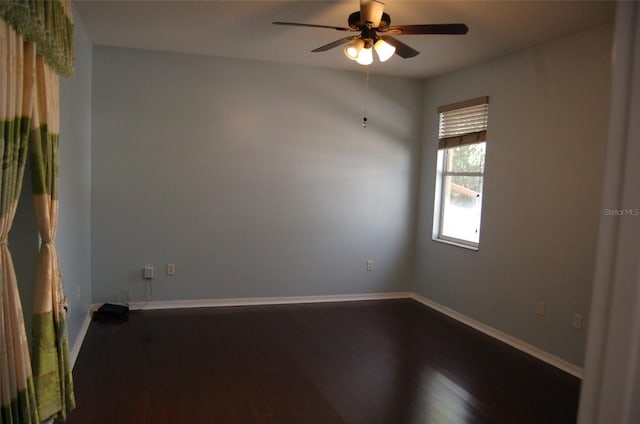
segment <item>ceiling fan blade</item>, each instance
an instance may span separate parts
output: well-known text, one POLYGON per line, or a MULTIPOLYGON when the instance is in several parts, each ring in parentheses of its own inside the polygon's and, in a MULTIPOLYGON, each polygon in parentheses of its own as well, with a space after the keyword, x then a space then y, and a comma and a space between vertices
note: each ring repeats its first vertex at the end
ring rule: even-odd
POLYGON ((323 52, 331 49, 338 46, 346 43, 356 38, 358 38, 358 36, 348 36, 330 43, 317 48, 311 51, 314 52, 323 52))
POLYGON ((396 54, 403 58, 409 58, 417 56, 420 53, 409 46, 398 40, 390 36, 381 36, 379 38, 396 48, 395 54, 396 54))
POLYGON ((297 26, 304 27, 320 28, 331 29, 342 31, 347 31, 351 32, 356 30, 346 27, 329 26, 325 25, 306 24, 302 23, 284 22, 272 22, 272 24, 277 25, 297 26))
POLYGON ((430 34, 459 35, 463 35, 468 32, 468 28, 465 24, 459 23, 452 24, 434 24, 412 25, 395 25, 380 29, 379 31, 391 33, 397 35, 407 35, 430 34))
POLYGON ((384 3, 377 0, 361 0, 360 2, 361 6, 360 10, 362 23, 371 22, 371 28, 379 28, 384 9, 384 3))

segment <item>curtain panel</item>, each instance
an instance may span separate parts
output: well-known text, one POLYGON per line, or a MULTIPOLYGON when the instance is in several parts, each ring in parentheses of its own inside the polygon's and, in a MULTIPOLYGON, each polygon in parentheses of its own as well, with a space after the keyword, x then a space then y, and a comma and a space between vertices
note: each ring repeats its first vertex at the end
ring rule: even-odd
POLYGON ((59 133, 59 84, 58 77, 39 55, 36 60, 36 100, 32 117, 29 144, 29 155, 34 199, 37 221, 41 242, 37 263, 32 329, 33 357, 32 362, 37 403, 40 417, 65 419, 68 412, 75 407, 71 369, 69 363, 69 350, 66 323, 66 299, 64 295, 55 242, 58 212, 58 155, 59 133))
POLYGON ((59 75, 69 76, 73 75, 73 28, 70 0, 0 0, 1 35, 0 42, 1 73, 0 110, 0 151, 3 155, 3 164, 0 176, 0 286, 0 393, 1 409, 0 424, 35 423, 52 418, 65 419, 68 412, 75 407, 66 326, 66 306, 55 243, 58 209, 59 75), (14 268, 7 243, 21 189, 27 154, 29 154, 38 228, 41 240, 36 273, 36 291, 34 300, 31 361, 27 344, 23 315, 14 268))
POLYGON ((31 114, 33 107, 36 59, 34 42, 25 43, 22 37, 4 21, 0 19, 0 152, 2 156, 2 166, 0 179, 0 423, 39 423, 29 352, 20 297, 18 291, 17 281, 12 259, 8 244, 8 235, 12 225, 20 195, 25 167, 31 114))

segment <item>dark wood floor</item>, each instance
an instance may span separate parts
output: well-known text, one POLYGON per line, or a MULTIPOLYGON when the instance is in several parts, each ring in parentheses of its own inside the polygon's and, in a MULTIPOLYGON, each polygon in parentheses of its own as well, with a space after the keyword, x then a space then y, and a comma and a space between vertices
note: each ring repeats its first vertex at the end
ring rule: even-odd
POLYGON ((412 300, 392 300, 342 303, 152 311, 132 314, 126 324, 91 324, 74 370, 77 409, 70 414, 67 423, 243 423, 393 424, 416 423, 575 423, 580 381, 579 380, 450 319, 412 300))

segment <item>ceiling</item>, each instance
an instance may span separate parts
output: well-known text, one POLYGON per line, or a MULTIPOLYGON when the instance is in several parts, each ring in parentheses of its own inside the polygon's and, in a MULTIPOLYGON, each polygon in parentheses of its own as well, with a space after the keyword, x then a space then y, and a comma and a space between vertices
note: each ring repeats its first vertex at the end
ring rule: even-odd
MULTIPOLYGON (((217 1, 85 0, 75 2, 78 14, 93 44, 205 55, 312 66, 343 70, 361 71, 363 67, 344 57, 341 46, 323 53, 313 53, 309 51, 345 36, 344 32, 326 29, 271 25, 273 20, 347 27, 347 15, 359 9, 359 0, 322 1, 302 0, 217 1)), ((615 3, 611 1, 490 1, 476 0, 420 1, 386 0, 385 10, 390 16, 392 25, 465 22, 469 28, 468 35, 403 35, 396 37, 422 53, 414 58, 403 59, 396 55, 386 63, 373 62, 372 73, 414 78, 426 78, 507 54, 546 41, 601 25, 613 21, 615 3)))

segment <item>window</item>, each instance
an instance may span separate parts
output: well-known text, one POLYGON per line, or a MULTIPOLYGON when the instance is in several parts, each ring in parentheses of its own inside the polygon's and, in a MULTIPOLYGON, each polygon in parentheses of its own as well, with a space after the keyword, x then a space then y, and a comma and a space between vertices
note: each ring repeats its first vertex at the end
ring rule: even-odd
POLYGON ((439 119, 438 172, 437 177, 433 232, 434 239, 477 249, 479 245, 481 218, 488 110, 488 96, 462 102, 438 108, 439 119))

